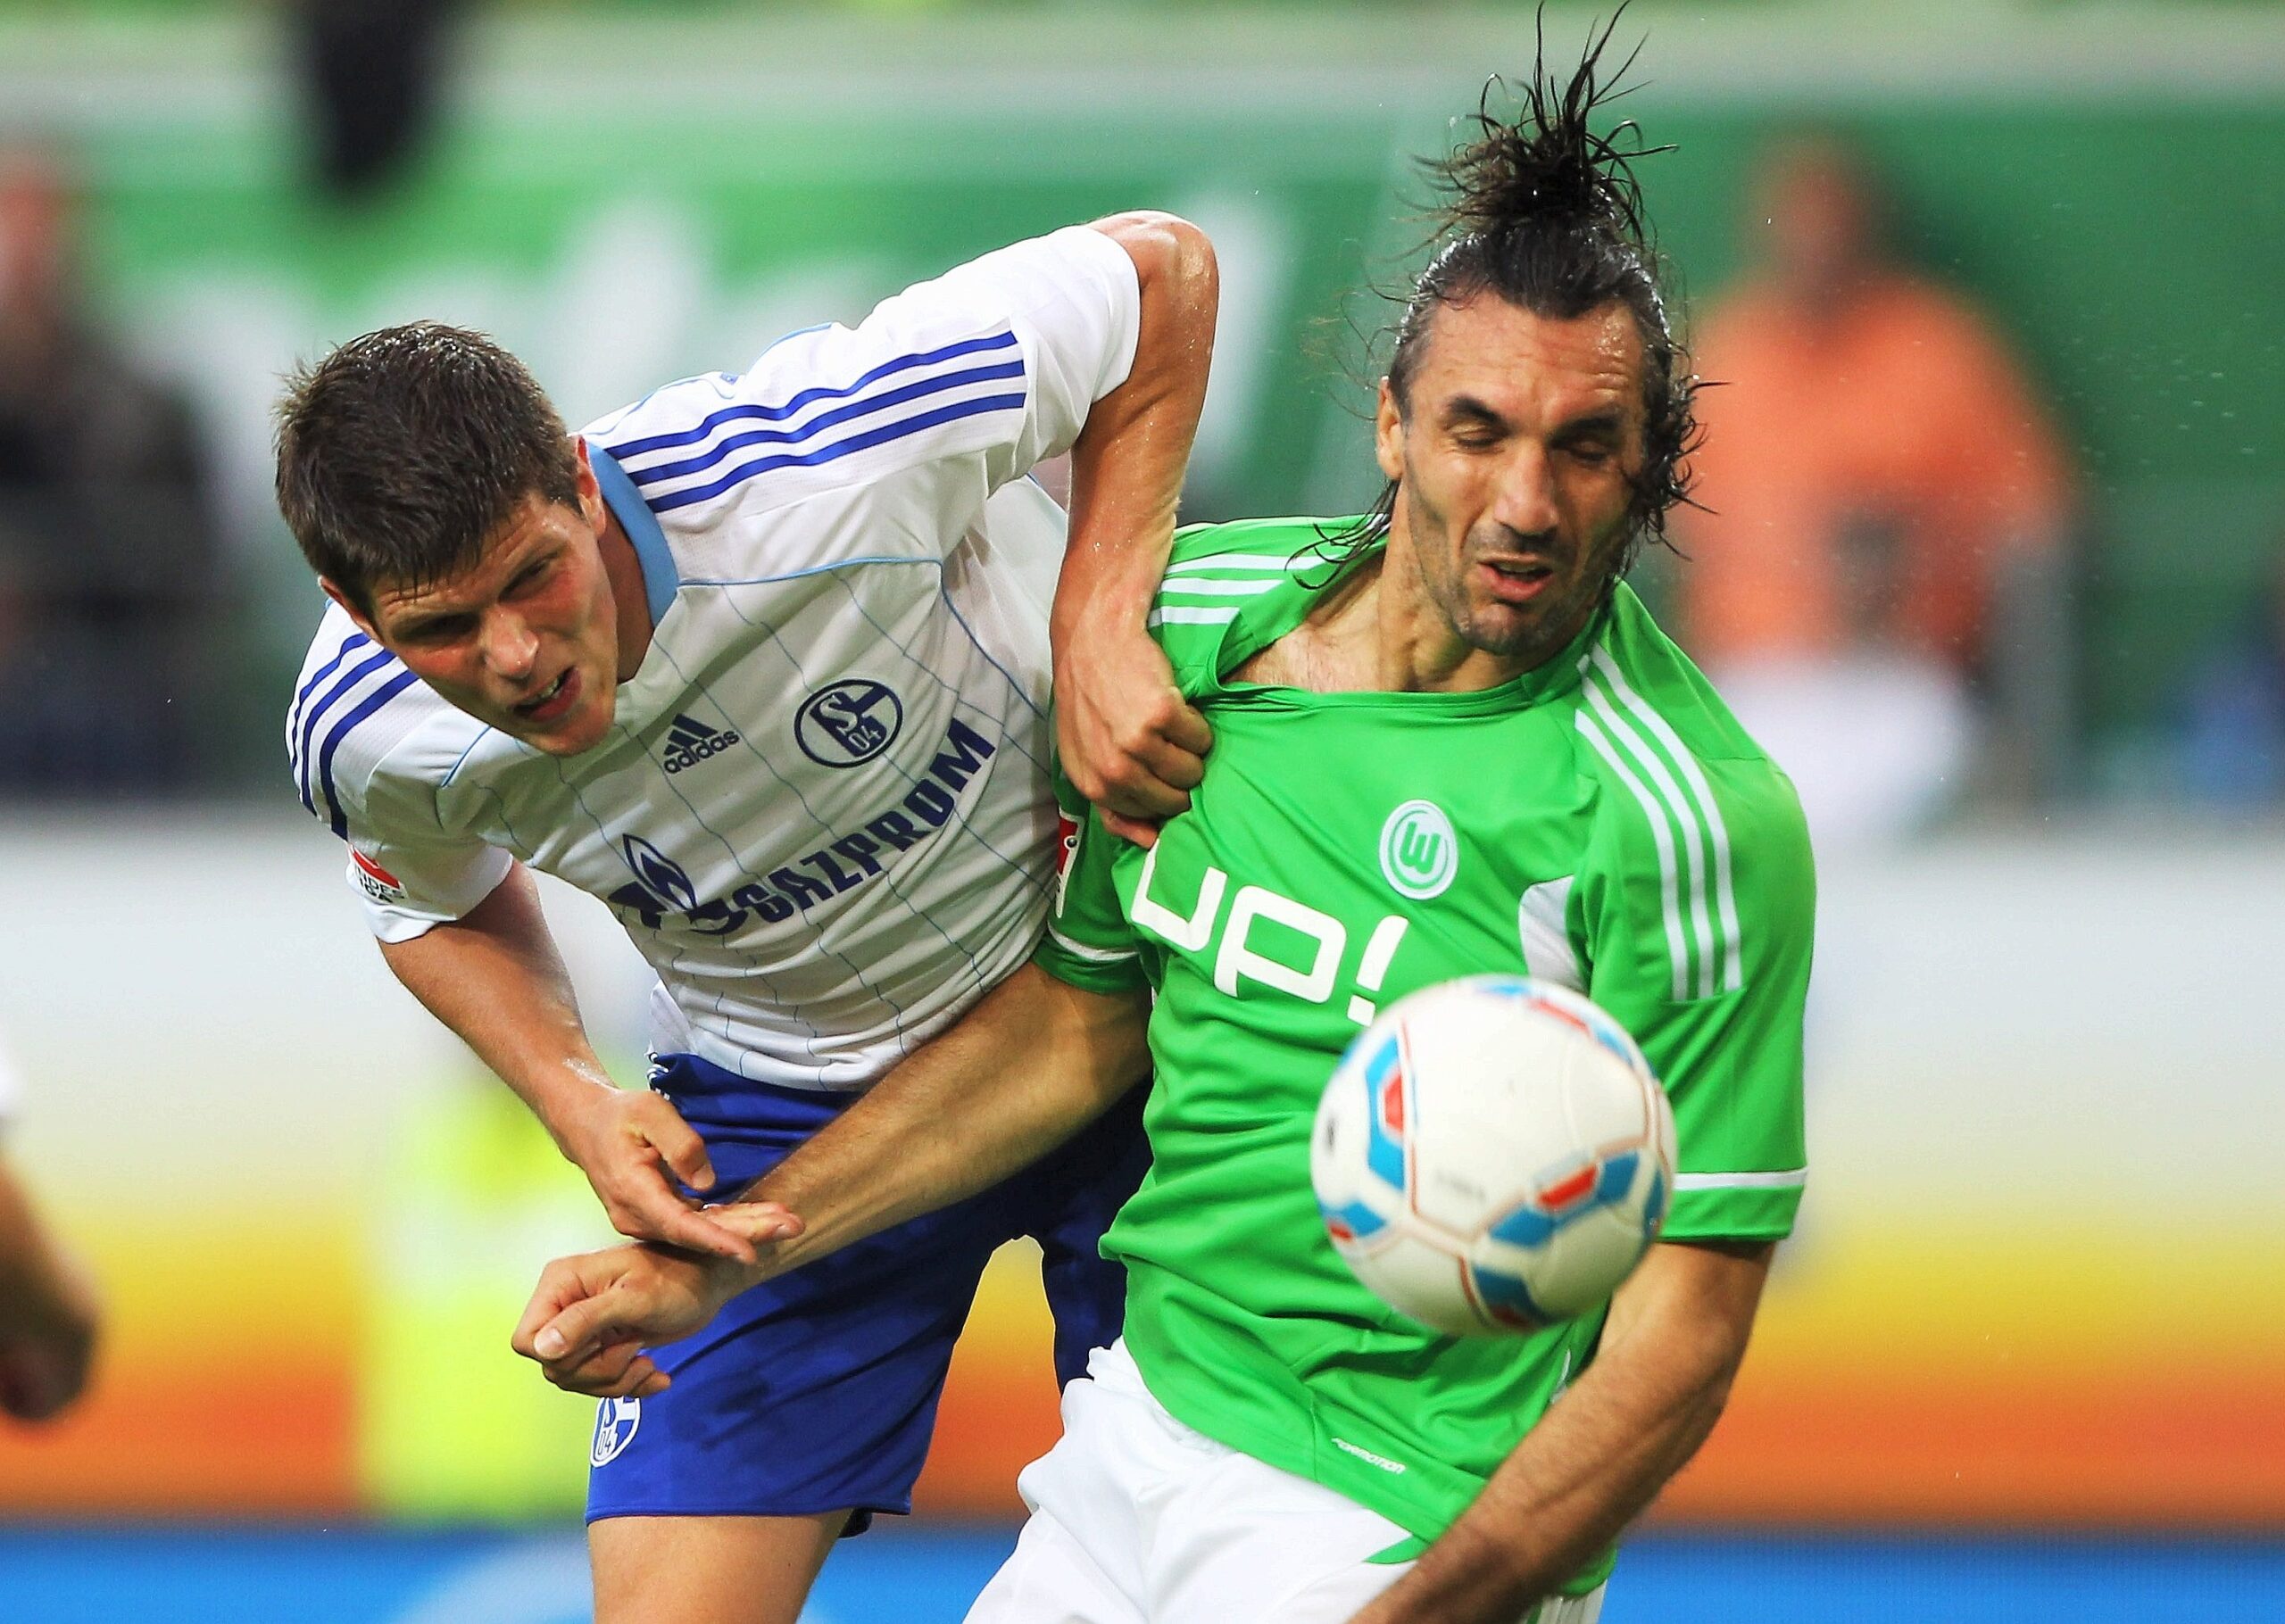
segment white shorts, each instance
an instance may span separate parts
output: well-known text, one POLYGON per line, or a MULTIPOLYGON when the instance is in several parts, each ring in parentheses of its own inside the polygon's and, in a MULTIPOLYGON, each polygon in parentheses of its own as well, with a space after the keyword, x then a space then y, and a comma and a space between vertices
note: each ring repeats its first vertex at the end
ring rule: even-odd
MULTIPOLYGON (((1123 1341, 1092 1355, 1089 1376, 1067 1387, 1062 1402, 1064 1436, 1051 1452, 1023 1471, 1018 1487, 1032 1512, 1015 1551, 968 1612, 970 1624, 1342 1624, 1408 1570, 1410 1563, 1374 1564, 1369 1558, 1408 1538, 1406 1529, 1342 1496, 1211 1440, 1178 1421, 1151 1396, 1123 1341)), ((1595 1624, 1604 1591, 1550 1601, 1518 1624, 1595 1624)))

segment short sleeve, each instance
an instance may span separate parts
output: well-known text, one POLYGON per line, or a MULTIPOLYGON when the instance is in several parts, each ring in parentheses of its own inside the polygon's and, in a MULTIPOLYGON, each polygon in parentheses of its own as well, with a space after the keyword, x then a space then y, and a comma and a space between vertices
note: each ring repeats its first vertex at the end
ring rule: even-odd
POLYGON ((835 491, 891 492, 930 518, 919 529, 943 549, 958 543, 982 498, 1074 443, 1095 402, 1126 380, 1134 361, 1142 318, 1139 277, 1126 250, 1101 231, 1076 226, 993 252, 883 301, 854 328, 833 324, 795 332, 769 347, 744 374, 716 373, 681 381, 586 427, 584 436, 617 463, 654 513, 669 525, 718 522, 731 506, 752 515, 835 491))
POLYGON ((490 894, 513 866, 510 855, 473 837, 447 832, 436 816, 436 784, 450 773, 461 733, 440 737, 428 725, 445 706, 394 658, 378 649, 337 607, 322 622, 288 709, 285 743, 300 803, 348 845, 346 881, 362 900, 370 926, 382 941, 409 940, 438 924, 461 917, 490 894))
MULTIPOLYGON (((1149 985, 1139 939, 1127 920, 1116 887, 1113 863, 1120 841, 1102 825, 1099 813, 1081 802, 1066 814, 1080 819, 1060 876, 1044 937, 1034 955, 1034 963, 1058 979, 1083 990, 1101 993, 1129 991, 1149 985)), ((1068 786, 1059 783, 1059 791, 1068 797, 1068 786)))
POLYGON ((1614 746, 1621 767, 1607 785, 1588 881, 1574 892, 1589 961, 1587 994, 1630 1031, 1666 1090, 1676 1116, 1678 1181, 1663 1235, 1669 1239, 1779 1239, 1790 1232, 1806 1182, 1802 1035, 1814 920, 1814 875, 1807 832, 1791 783, 1764 760, 1662 761, 1655 770, 1614 746))
POLYGON ((1007 321, 1023 349, 1029 404, 1018 435, 997 447, 992 459, 994 486, 1068 449, 1077 437, 1094 402, 1126 380, 1133 366, 1140 329, 1140 287, 1134 261, 1115 240, 1091 227, 1072 227, 981 257, 880 306, 875 321, 903 302, 977 312, 976 319, 1007 321))
POLYGON ((425 807, 433 807, 433 791, 378 772, 347 821, 348 882, 362 900, 368 923, 376 937, 386 943, 412 940, 437 924, 457 920, 474 909, 505 879, 514 861, 509 853, 476 839, 447 836, 425 807))

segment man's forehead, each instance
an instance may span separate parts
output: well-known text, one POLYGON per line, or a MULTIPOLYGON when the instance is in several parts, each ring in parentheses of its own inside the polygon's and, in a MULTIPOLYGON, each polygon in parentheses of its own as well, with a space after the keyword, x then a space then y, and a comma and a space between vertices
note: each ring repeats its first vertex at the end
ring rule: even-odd
POLYGON ((484 539, 470 559, 439 574, 411 580, 378 580, 369 589, 378 618, 387 619, 416 615, 433 615, 480 605, 497 593, 523 560, 560 536, 563 528, 561 507, 533 495, 505 522, 484 539))
POLYGON ((1614 405, 1639 416, 1642 409, 1642 342, 1636 321, 1624 305, 1614 302, 1570 319, 1542 316, 1488 294, 1438 311, 1413 385, 1414 394, 1445 399, 1464 394, 1505 411, 1551 412, 1566 418, 1614 405))

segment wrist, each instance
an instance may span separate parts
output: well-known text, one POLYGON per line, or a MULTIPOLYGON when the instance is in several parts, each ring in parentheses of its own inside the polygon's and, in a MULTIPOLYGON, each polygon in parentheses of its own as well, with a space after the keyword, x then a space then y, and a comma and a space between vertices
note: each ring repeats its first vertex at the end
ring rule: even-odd
POLYGON ((1093 592, 1085 601, 1068 604, 1059 597, 1050 619, 1050 640, 1058 683, 1065 679, 1067 665, 1076 654, 1092 654, 1099 659, 1105 653, 1126 647, 1154 646, 1147 627, 1147 616, 1156 595, 1156 581, 1134 592, 1093 592))
POLYGON ((561 1065, 549 1088, 528 1095, 535 1113, 563 1158, 584 1170, 602 1115, 621 1091, 595 1066, 590 1067, 575 1061, 561 1065))
POLYGON ((706 1293, 713 1312, 717 1312, 741 1293, 769 1280, 776 1272, 765 1263, 745 1264, 730 1258, 709 1257, 704 1264, 706 1293))

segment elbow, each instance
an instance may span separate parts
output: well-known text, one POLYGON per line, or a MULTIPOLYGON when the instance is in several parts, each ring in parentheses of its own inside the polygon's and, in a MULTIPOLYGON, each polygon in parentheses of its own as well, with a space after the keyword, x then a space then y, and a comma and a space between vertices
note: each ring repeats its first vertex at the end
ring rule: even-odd
POLYGON ((1218 297, 1218 266, 1212 243, 1203 228, 1171 212, 1144 210, 1126 212, 1098 222, 1097 227, 1118 243, 1134 262, 1140 285, 1146 298, 1161 289, 1185 304, 1202 303, 1210 310, 1218 297))

